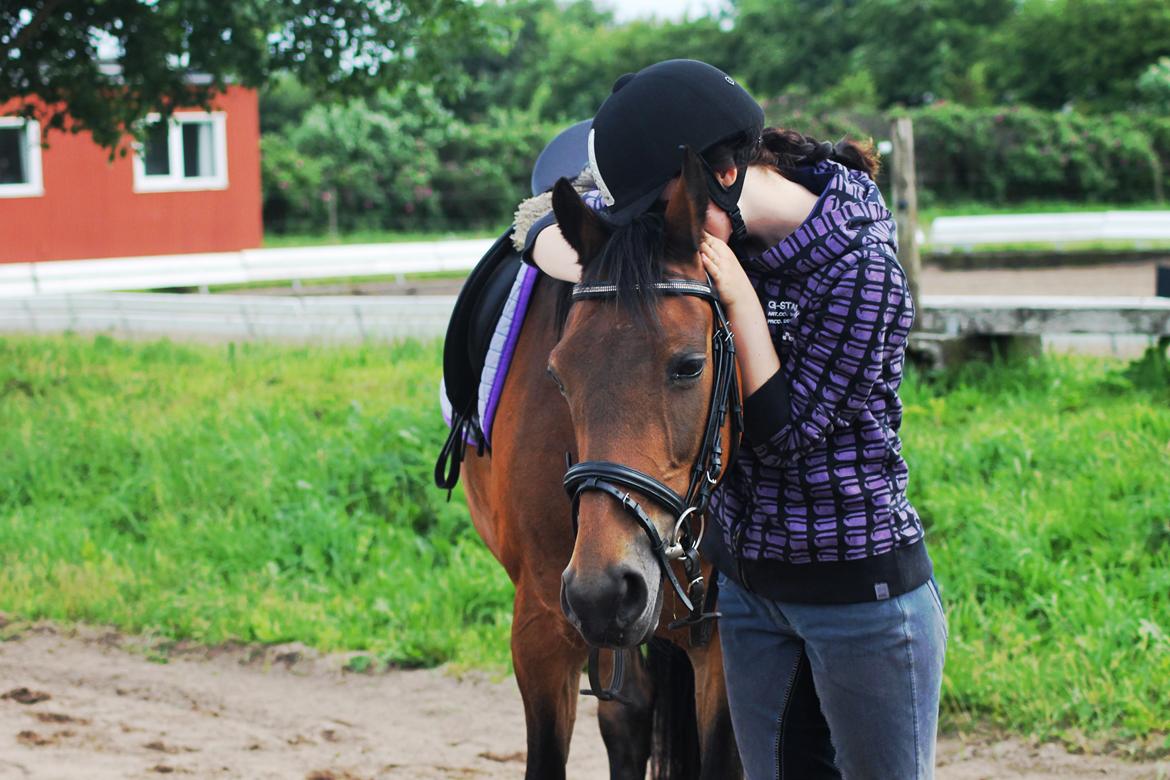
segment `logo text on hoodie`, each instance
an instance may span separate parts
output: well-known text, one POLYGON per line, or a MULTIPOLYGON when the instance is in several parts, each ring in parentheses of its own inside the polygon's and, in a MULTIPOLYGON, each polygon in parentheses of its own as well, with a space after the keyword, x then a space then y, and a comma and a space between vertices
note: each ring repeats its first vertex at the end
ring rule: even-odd
POLYGON ((786 301, 768 300, 766 306, 766 319, 768 326, 777 325, 784 326, 793 322, 799 315, 799 308, 795 302, 791 301, 786 301))

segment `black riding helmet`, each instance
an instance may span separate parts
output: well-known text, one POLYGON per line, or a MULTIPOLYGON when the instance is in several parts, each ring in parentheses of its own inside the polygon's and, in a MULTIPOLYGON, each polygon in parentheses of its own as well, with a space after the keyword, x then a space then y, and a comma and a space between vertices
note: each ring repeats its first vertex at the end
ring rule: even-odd
MULTIPOLYGON (((602 214, 613 224, 624 225, 649 209, 659 197, 665 185, 681 171, 682 149, 687 146, 701 153, 722 142, 741 137, 756 141, 763 130, 764 112, 754 99, 727 74, 699 60, 665 60, 620 78, 594 118, 588 141, 590 162, 607 208, 602 214)), ((747 233, 737 206, 744 179, 742 168, 733 186, 724 189, 708 167, 708 187, 712 200, 731 217, 734 239, 741 240, 747 233)))

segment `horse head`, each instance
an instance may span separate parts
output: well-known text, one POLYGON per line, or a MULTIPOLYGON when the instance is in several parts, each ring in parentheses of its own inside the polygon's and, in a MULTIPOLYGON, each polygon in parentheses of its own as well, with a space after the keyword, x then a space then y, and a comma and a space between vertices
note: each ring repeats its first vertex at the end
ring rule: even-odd
POLYGON ((564 613, 590 644, 625 648, 645 641, 656 629, 663 611, 678 618, 691 611, 684 585, 697 575, 698 522, 709 492, 726 464, 722 446, 738 434, 726 405, 739 403, 731 335, 697 254, 709 203, 704 175, 696 154, 687 149, 680 181, 665 207, 611 230, 562 179, 554 190, 554 211, 565 238, 578 252, 583 281, 574 290, 561 338, 550 356, 548 372, 560 388, 570 411, 580 462, 565 481, 575 499, 576 536, 572 557, 562 574, 561 601, 564 613))

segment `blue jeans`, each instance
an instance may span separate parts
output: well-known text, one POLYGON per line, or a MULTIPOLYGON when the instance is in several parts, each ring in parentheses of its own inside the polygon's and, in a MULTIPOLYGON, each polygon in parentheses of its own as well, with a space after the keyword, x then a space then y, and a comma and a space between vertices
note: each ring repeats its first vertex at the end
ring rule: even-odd
POLYGON ((850 780, 904 780, 933 777, 938 708, 946 641, 946 621, 934 579, 912 591, 883 601, 840 605, 800 604, 773 601, 751 593, 721 574, 719 578, 719 626, 733 727, 748 780, 843 778, 850 780))

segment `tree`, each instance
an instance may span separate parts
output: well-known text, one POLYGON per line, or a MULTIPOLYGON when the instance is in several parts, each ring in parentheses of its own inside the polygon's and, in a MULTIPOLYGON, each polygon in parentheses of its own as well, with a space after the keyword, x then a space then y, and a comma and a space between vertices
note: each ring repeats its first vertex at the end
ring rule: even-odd
POLYGON ((864 40, 866 32, 853 22, 857 3, 853 0, 736 0, 730 50, 739 52, 739 60, 733 71, 753 94, 768 96, 779 95, 799 85, 815 93, 837 84, 841 78, 854 69, 852 53, 864 40))
POLYGON ((231 82, 258 88, 279 72, 290 71, 315 93, 343 97, 372 93, 379 86, 391 86, 406 79, 421 78, 438 90, 453 93, 465 87, 460 70, 442 67, 464 42, 480 47, 495 39, 495 32, 482 25, 475 6, 460 0, 178 0, 20 0, 0 5, 0 105, 14 99, 23 100, 21 115, 40 120, 43 128, 90 132, 96 142, 112 150, 152 112, 167 115, 179 106, 205 105, 231 82), (108 50, 113 60, 98 58, 108 50))
POLYGON ((803 87, 814 95, 841 88, 842 83, 872 81, 879 105, 920 104, 935 98, 965 97, 979 90, 970 82, 978 76, 979 48, 985 38, 1014 12, 1016 0, 739 0, 735 0, 734 27, 730 32, 734 51, 752 53, 742 58, 736 70, 750 88, 769 97, 803 87))
POLYGON ((1140 100, 1138 78, 1160 57, 1170 55, 1170 4, 1163 0, 1027 0, 1005 28, 996 48, 989 56, 991 81, 1006 99, 1054 109, 1069 105, 1096 110, 1124 110, 1140 100))
POLYGON ((718 20, 705 17, 681 21, 636 21, 618 25, 612 13, 590 0, 505 0, 499 4, 485 3, 481 9, 494 26, 511 29, 508 49, 469 51, 461 55, 460 66, 470 75, 474 85, 459 103, 450 106, 462 120, 475 121, 499 108, 529 113, 543 121, 569 122, 590 117, 609 94, 616 78, 666 58, 699 58, 731 71, 718 20))
POLYGON ((882 104, 919 105, 937 99, 972 100, 983 86, 978 83, 983 43, 1015 10, 1015 0, 870 0, 857 6, 852 15, 852 23, 866 33, 856 53, 856 61, 872 75, 882 104))
POLYGON ((1158 61, 1150 65, 1137 81, 1137 89, 1145 104, 1153 108, 1170 109, 1170 57, 1161 57, 1158 61))

